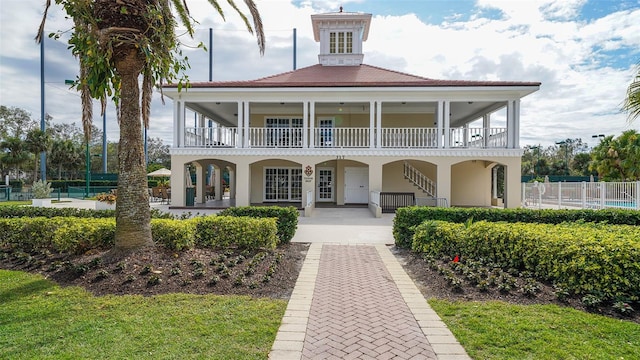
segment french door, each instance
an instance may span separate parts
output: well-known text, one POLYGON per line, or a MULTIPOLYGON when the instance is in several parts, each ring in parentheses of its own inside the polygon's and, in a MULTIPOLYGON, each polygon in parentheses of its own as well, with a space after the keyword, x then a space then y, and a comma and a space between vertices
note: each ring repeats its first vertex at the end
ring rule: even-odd
POLYGON ((267 129, 267 137, 266 141, 268 146, 273 147, 302 147, 302 138, 303 118, 287 118, 279 117, 277 118, 265 118, 265 126, 267 129))
POLYGON ((317 197, 316 201, 321 202, 330 202, 334 201, 334 187, 335 189, 334 168, 319 168, 317 172, 317 192, 316 190, 317 197))
POLYGON ((264 202, 287 202, 302 201, 302 168, 270 167, 264 169, 264 202))

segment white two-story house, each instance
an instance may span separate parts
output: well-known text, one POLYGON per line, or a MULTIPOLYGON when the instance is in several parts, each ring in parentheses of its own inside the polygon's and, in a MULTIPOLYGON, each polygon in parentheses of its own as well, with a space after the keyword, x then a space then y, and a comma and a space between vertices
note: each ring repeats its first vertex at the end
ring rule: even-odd
MULTIPOLYGON (((192 83, 190 88, 179 92, 175 86, 166 86, 163 93, 173 99, 174 137, 171 151, 172 173, 172 206, 185 206, 186 165, 196 166, 196 204, 205 204, 207 182, 221 190, 222 173, 228 174, 231 204, 238 206, 269 203, 290 203, 309 210, 322 205, 367 204, 378 213, 382 196, 392 193, 412 194, 415 198, 443 206, 490 206, 496 203, 495 166, 504 165, 504 207, 520 207, 520 172, 522 151, 519 146, 520 99, 540 89, 538 82, 437 80, 363 64, 363 45, 369 34, 372 14, 337 12, 311 16, 315 40, 320 43, 319 64, 251 81, 221 81, 192 83), (492 124, 491 114, 499 111, 506 114, 499 127, 492 124), (211 168, 215 169, 215 176, 208 176, 211 168)), ((215 191, 215 199, 220 199, 222 191, 215 191)))

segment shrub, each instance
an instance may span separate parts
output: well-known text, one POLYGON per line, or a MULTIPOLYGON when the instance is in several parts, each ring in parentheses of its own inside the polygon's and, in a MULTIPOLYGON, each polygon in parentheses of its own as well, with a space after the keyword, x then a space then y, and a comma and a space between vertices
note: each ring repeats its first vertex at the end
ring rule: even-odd
POLYGON ((196 245, 201 246, 219 248, 223 248, 234 246, 241 248, 254 249, 261 248, 274 249, 278 243, 276 218, 257 218, 225 216, 208 216, 194 219, 196 226, 196 245))
POLYGON ((428 221, 416 227, 412 247, 415 251, 424 252, 434 256, 451 256, 456 253, 465 258, 492 262, 504 269, 529 272, 538 278, 551 281, 561 287, 577 295, 593 295, 606 300, 618 298, 630 298, 637 299, 640 293, 640 232, 636 227, 621 225, 609 225, 589 223, 565 224, 538 224, 477 222, 468 226, 438 221, 428 221))
POLYGON ((193 220, 152 219, 151 224, 152 236, 156 244, 159 244, 169 249, 181 251, 180 250, 192 248, 195 244, 195 224, 193 220))
MULTIPOLYGON (((49 218, 56 217, 98 218, 111 218, 115 217, 115 210, 98 210, 71 208, 56 208, 34 207, 13 205, 11 206, 0 206, 0 218, 38 217, 45 217, 49 218)), ((168 213, 164 213, 157 209, 151 209, 151 218, 157 218, 172 219, 176 217, 168 213)))
POLYGON ((279 244, 284 244, 289 243, 295 234, 297 227, 299 212, 295 207, 263 206, 258 207, 252 206, 248 206, 244 207, 234 207, 226 209, 219 213, 220 216, 245 216, 257 218, 277 218, 277 235, 279 244))
POLYGON ((616 209, 594 210, 589 209, 571 210, 559 210, 545 209, 541 210, 529 209, 504 209, 482 208, 458 208, 424 207, 414 206, 397 209, 394 219, 393 232, 396 245, 408 249, 411 245, 415 227, 425 221, 430 220, 438 220, 456 223, 463 223, 471 219, 475 221, 543 223, 550 224, 559 224, 565 222, 605 222, 610 224, 631 225, 640 225, 640 211, 623 209, 616 209))
POLYGON ((52 191, 51 184, 42 180, 38 180, 38 181, 33 182, 31 190, 34 198, 39 199, 44 199, 49 198, 52 191))

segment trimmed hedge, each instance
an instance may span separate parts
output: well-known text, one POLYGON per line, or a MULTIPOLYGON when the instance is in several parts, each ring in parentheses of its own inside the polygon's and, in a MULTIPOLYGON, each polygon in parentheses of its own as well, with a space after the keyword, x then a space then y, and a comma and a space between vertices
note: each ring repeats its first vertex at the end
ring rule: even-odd
MULTIPOLYGON (((67 208, 51 208, 26 206, 12 205, 10 206, 0 206, 0 218, 38 217, 44 217, 48 218, 59 217, 96 218, 111 218, 115 217, 115 210, 97 210, 89 209, 67 208)), ((151 209, 151 217, 155 219, 172 219, 177 217, 169 213, 164 213, 157 209, 151 209)))
MULTIPOLYGON (((116 223, 114 218, 42 217, 23 217, 19 218, 0 218, 0 248, 19 249, 26 252, 34 252, 45 250, 61 253, 83 253, 92 249, 108 249, 114 245, 116 223)), ((277 234, 276 220, 272 218, 261 219, 242 217, 209 216, 186 220, 152 219, 151 224, 152 235, 156 244, 175 250, 193 248, 196 244, 200 246, 209 246, 219 248, 233 246, 244 248, 275 248, 277 243, 277 234)))
POLYGON ((279 240, 279 244, 284 244, 289 243, 295 234, 297 227, 299 213, 297 209, 291 206, 287 207, 273 206, 247 206, 243 207, 236 207, 228 208, 219 213, 220 216, 245 216, 257 218, 277 218, 277 235, 279 240))
POLYGON ((241 248, 263 248, 274 249, 278 243, 276 218, 258 218, 226 216, 209 216, 195 219, 196 223, 196 242, 197 246, 222 248, 232 246, 237 246, 241 248))
POLYGON ((414 206, 397 209, 394 219, 393 232, 396 246, 407 248, 411 246, 414 227, 427 220, 438 220, 456 223, 462 223, 471 219, 475 221, 540 223, 555 224, 580 221, 591 222, 605 222, 610 224, 631 225, 640 225, 640 211, 635 210, 617 209, 593 210, 589 209, 573 210, 559 210, 545 209, 541 210, 527 209, 462 208, 424 207, 414 206))
POLYGON ((435 256, 453 258, 456 254, 463 258, 489 261, 503 268, 531 272, 541 279, 551 281, 577 295, 594 295, 604 300, 624 298, 636 301, 640 298, 640 229, 633 226, 586 223, 568 224, 570 223, 556 224, 494 223, 483 221, 467 225, 438 221, 428 221, 416 227, 412 245, 414 251, 427 253, 435 256))

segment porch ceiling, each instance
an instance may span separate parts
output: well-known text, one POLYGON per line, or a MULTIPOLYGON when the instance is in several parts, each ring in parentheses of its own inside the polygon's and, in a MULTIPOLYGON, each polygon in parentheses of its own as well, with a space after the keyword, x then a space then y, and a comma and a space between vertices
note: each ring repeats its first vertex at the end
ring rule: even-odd
MULTIPOLYGON (((490 113, 506 106, 506 102, 482 101, 452 101, 450 107, 450 123, 452 127, 457 127, 481 117, 485 114, 490 113)), ((203 114, 208 118, 218 122, 224 126, 233 127, 239 126, 237 117, 238 105, 234 102, 187 102, 186 107, 194 111, 203 114)), ((342 113, 351 114, 368 114, 370 110, 369 102, 316 102, 314 111, 319 115, 333 115, 342 113)), ((383 113, 405 114, 428 113, 435 113, 436 106, 435 102, 383 102, 382 107, 383 113)), ((251 112, 256 113, 286 115, 298 115, 302 113, 302 104, 298 102, 282 103, 251 103, 251 112)))

